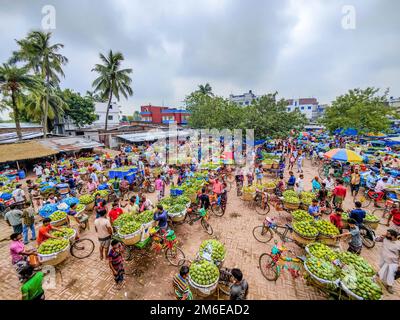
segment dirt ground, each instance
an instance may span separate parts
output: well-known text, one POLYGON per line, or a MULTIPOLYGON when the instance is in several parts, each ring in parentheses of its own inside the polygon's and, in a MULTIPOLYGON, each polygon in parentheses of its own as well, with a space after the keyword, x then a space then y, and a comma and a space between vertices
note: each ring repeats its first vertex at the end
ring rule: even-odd
MULTIPOLYGON (((170 266, 162 253, 157 253, 147 250, 141 250, 132 262, 127 263, 127 269, 132 270, 132 274, 126 276, 126 282, 123 288, 119 290, 115 288, 113 277, 107 263, 99 259, 98 246, 94 232, 93 223, 94 217, 91 217, 90 229, 81 236, 88 237, 94 240, 96 244, 96 251, 88 258, 80 260, 71 256, 64 262, 56 267, 56 286, 52 289, 46 289, 46 298, 55 300, 138 299, 174 299, 171 280, 174 274, 178 271, 176 267, 170 266)), ((212 215, 210 221, 214 231, 212 238, 216 238, 225 244, 227 251, 224 266, 240 268, 249 284, 249 292, 248 299, 267 300, 306 300, 327 299, 326 295, 315 288, 306 284, 305 280, 301 277, 294 279, 286 272, 275 282, 269 282, 262 275, 258 267, 258 260, 260 255, 265 252, 270 252, 273 243, 263 244, 258 242, 253 238, 252 231, 255 226, 262 224, 264 217, 249 209, 245 202, 236 197, 236 192, 234 187, 229 194, 227 210, 224 216, 220 218, 212 215)), ((0 299, 20 299, 20 284, 10 262, 8 237, 11 233, 11 229, 4 221, 0 219, 0 299)), ((187 224, 177 226, 175 230, 181 247, 189 259, 194 258, 200 245, 203 240, 210 238, 203 230, 199 222, 191 226, 187 224)), ((371 249, 363 248, 362 255, 377 269, 381 244, 377 243, 375 247, 371 249)), ((306 190, 311 189, 311 180, 316 174, 316 168, 312 168, 310 162, 306 160, 304 170, 306 190)), ((276 218, 277 223, 286 223, 289 215, 283 211, 279 212, 273 209, 268 215, 276 218)), ((384 299, 396 300, 400 298, 400 286, 396 283, 395 288, 395 294, 389 294, 384 289, 384 299)), ((287 246, 300 255, 304 255, 304 250, 293 244, 287 246)), ((345 210, 352 208, 352 199, 348 196, 344 205, 345 210)), ((377 234, 384 234, 386 227, 379 225, 377 234)), ((347 250, 347 243, 341 242, 341 247, 347 250)), ((155 194, 151 194, 150 199, 155 201, 155 194)), ((216 299, 219 297, 213 296, 209 299, 216 299)))

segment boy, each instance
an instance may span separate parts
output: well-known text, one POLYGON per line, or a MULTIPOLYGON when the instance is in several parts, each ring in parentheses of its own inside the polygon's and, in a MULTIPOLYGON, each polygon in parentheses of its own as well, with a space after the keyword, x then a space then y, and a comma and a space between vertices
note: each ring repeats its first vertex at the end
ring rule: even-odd
POLYGON ((330 215, 330 222, 336 226, 339 230, 341 234, 342 232, 343 226, 342 217, 343 209, 341 208, 336 208, 335 212, 330 215))
POLYGON ((108 254, 109 265, 112 272, 113 272, 114 278, 115 281, 117 285, 117 289, 121 289, 122 286, 124 281, 124 273, 125 273, 124 269, 122 253, 123 249, 121 245, 118 240, 114 239, 111 242, 111 248, 108 254))

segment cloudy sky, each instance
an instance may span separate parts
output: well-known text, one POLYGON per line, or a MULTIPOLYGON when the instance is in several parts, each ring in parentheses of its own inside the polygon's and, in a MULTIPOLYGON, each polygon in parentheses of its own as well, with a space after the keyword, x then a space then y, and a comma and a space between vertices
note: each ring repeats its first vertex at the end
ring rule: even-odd
POLYGON ((23 38, 30 30, 42 28, 42 6, 53 5, 56 11, 56 27, 53 31, 55 41, 63 43, 65 47, 62 52, 69 60, 61 86, 83 93, 90 89, 95 75, 91 70, 94 64, 98 62, 98 54, 111 49, 122 52, 126 59, 123 66, 133 68, 133 85, 134 95, 126 101, 121 101, 124 113, 131 114, 143 104, 181 106, 186 94, 196 90, 198 84, 209 82, 217 95, 227 96, 231 93, 239 94, 251 89, 257 94, 278 91, 281 97, 317 97, 321 103, 328 103, 338 95, 351 88, 373 86, 390 89, 390 95, 400 96, 400 0, 280 0, 276 1, 256 0, 98 0, 43 1, 39 0, 1 0, 0 21, 0 62, 4 62, 16 48, 14 39, 23 38), (344 5, 351 5, 354 11, 346 9, 344 5))

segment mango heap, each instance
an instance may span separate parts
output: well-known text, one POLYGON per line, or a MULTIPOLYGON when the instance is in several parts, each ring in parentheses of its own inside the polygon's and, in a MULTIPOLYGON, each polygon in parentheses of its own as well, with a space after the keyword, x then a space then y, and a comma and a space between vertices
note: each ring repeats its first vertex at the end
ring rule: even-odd
POLYGON ((366 300, 379 300, 382 295, 382 291, 381 287, 370 278, 362 274, 355 272, 349 272, 343 271, 342 273, 341 280, 349 290, 359 296, 366 300))
POLYGON ((317 236, 318 234, 318 229, 313 226, 310 222, 302 221, 298 221, 300 222, 294 222, 293 224, 293 228, 296 232, 302 236, 309 238, 313 238, 317 236))
MULTIPOLYGON (((173 197, 169 196, 162 199, 161 199, 159 203, 163 206, 163 208, 169 212, 171 212, 170 209, 172 207, 176 205, 182 205, 186 206, 189 202, 190 204, 190 200, 187 196, 181 195, 182 196, 173 197)), ((184 209, 180 210, 183 211, 183 210, 184 209)))
POLYGON ((372 276, 376 273, 375 272, 371 265, 363 258, 355 254, 348 252, 340 252, 339 257, 340 261, 345 264, 348 265, 353 266, 356 271, 366 276, 372 276))
POLYGON ((124 235, 128 235, 134 233, 138 230, 140 229, 141 225, 142 224, 136 221, 130 221, 122 225, 122 226, 118 231, 119 234, 124 235))
POLYGON ((263 186, 266 188, 274 188, 276 187, 276 183, 272 182, 266 182, 268 183, 264 183, 263 186))
POLYGON ((196 283, 202 285, 209 285, 215 283, 219 278, 219 271, 217 267, 212 263, 207 261, 208 260, 202 260, 199 262, 195 262, 191 264, 189 271, 190 278, 196 283))
POLYGON ((338 271, 332 264, 332 263, 316 257, 310 257, 306 262, 307 268, 308 268, 310 272, 319 278, 324 280, 333 281, 338 279, 338 271))
POLYGON ((366 213, 366 215, 364 221, 369 222, 379 222, 380 220, 379 218, 374 215, 370 213, 366 213))
POLYGON ((99 195, 100 195, 101 198, 104 198, 108 196, 109 192, 108 190, 99 190, 95 192, 94 195, 94 196, 99 195))
POLYGON ((60 237, 69 238, 75 234, 75 233, 74 229, 66 227, 61 227, 62 231, 52 231, 51 234, 56 237, 60 237))
POLYGON ((50 254, 62 251, 64 249, 68 246, 69 242, 68 240, 64 239, 49 239, 45 241, 39 246, 37 253, 45 255, 50 254))
POLYGON ((67 216, 66 212, 62 211, 56 211, 49 216, 49 217, 52 221, 56 221, 61 220, 66 218, 67 216))
POLYGON ((313 217, 307 212, 303 210, 296 210, 292 212, 292 216, 294 220, 299 221, 305 221, 309 222, 313 221, 313 217))
POLYGON ((95 199, 93 195, 87 194, 86 195, 82 195, 79 199, 79 202, 86 205, 89 204, 91 204, 95 199))
POLYGON ((301 191, 300 198, 301 202, 306 205, 311 205, 313 199, 316 197, 314 193, 310 192, 303 191, 302 193, 301 191))
POLYGON ((87 207, 83 204, 77 204, 76 209, 77 212, 80 212, 86 208, 87 207))
POLYGON ((322 243, 316 242, 317 243, 312 243, 307 246, 308 249, 311 255, 318 258, 327 260, 328 261, 333 261, 337 259, 338 257, 338 253, 333 250, 328 246, 322 243))
POLYGON ((212 251, 211 258, 215 261, 222 261, 224 260, 226 251, 224 245, 219 241, 213 239, 209 239, 202 242, 202 244, 200 246, 200 253, 202 256, 203 251, 209 243, 212 247, 212 251))
POLYGON ((152 221, 153 221, 154 212, 151 210, 147 210, 143 212, 136 216, 135 215, 135 220, 141 224, 146 224, 152 221))
POLYGON ((313 222, 319 233, 325 235, 330 236, 339 235, 340 233, 337 227, 328 221, 324 220, 320 220, 313 222))
POLYGON ((134 221, 135 219, 134 215, 131 213, 124 213, 120 215, 119 215, 117 219, 115 220, 113 224, 116 226, 121 227, 125 224, 129 222, 134 221))
POLYGON ((253 186, 244 186, 246 187, 242 187, 244 188, 242 189, 244 193, 254 193, 256 192, 256 188, 253 186))
POLYGON ((349 218, 349 214, 347 212, 343 212, 341 215, 341 217, 343 221, 347 221, 349 218))
POLYGON ((288 203, 295 204, 301 203, 300 202, 300 201, 299 197, 298 197, 296 192, 292 190, 288 190, 283 192, 284 201, 288 203))

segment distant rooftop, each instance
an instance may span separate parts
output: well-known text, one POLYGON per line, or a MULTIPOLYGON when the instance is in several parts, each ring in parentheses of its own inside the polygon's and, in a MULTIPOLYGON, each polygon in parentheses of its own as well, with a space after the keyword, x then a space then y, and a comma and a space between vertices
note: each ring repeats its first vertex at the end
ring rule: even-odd
MULTIPOLYGON (((41 124, 33 123, 20 123, 21 128, 42 128, 42 126, 41 124)), ((15 123, 1 122, 0 125, 0 129, 14 129, 16 128, 15 123)))

